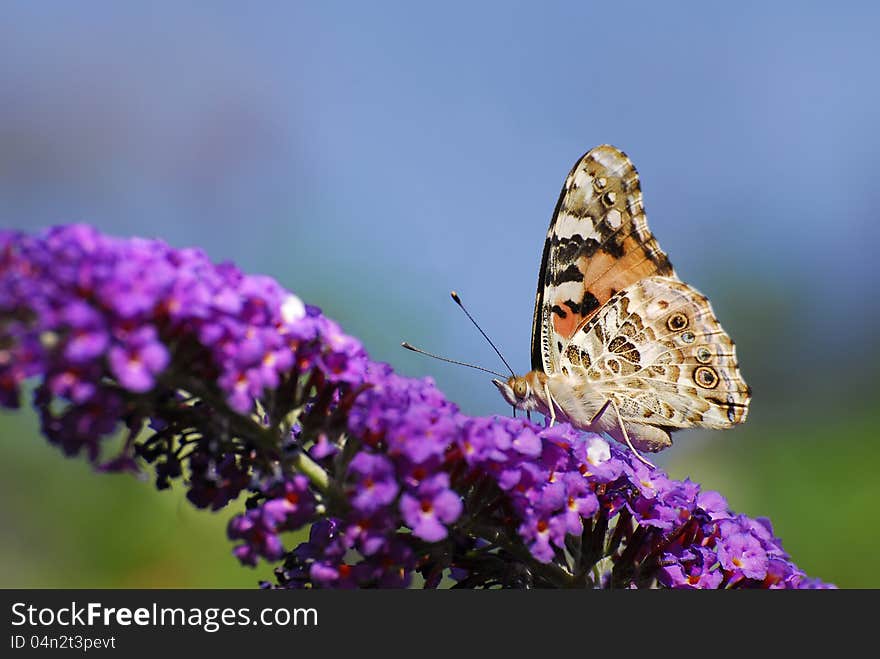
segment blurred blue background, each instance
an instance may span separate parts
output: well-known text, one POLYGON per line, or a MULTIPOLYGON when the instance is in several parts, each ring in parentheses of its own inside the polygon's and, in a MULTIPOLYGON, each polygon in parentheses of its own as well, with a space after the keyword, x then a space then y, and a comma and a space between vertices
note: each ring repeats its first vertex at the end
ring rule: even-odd
MULTIPOLYGON (((447 296, 455 288, 517 369, 528 370, 532 304, 544 235, 564 177, 577 158, 594 145, 610 142, 628 152, 640 172, 650 226, 682 277, 709 296, 723 325, 737 343, 743 374, 755 392, 746 426, 727 432, 683 432, 657 461, 671 473, 722 491, 735 510, 770 517, 794 560, 812 575, 850 587, 880 586, 873 562, 878 539, 877 406, 872 397, 880 363, 875 347, 880 321, 876 256, 880 187, 876 183, 880 9, 873 3, 572 2, 400 3, 106 3, 4 3, 0 46, 0 224, 30 230, 72 221, 86 221, 113 235, 159 237, 176 246, 203 246, 215 260, 233 260, 246 271, 269 274, 341 322, 372 354, 410 376, 430 376, 469 414, 508 413, 486 376, 404 352, 400 340, 495 368, 496 357, 447 296)), ((251 586, 270 571, 238 568, 223 531, 233 511, 195 512, 179 497, 130 478, 99 476, 40 441, 32 413, 0 414, 0 495, 3 499, 0 586, 251 586)))

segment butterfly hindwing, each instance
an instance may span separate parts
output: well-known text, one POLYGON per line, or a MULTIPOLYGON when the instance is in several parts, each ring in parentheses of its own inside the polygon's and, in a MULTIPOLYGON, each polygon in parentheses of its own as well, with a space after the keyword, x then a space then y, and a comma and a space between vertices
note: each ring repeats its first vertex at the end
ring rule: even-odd
POLYGON ((676 278, 651 276, 638 282, 614 295, 563 347, 560 357, 560 369, 563 374, 575 376, 584 384, 584 398, 599 395, 617 402, 623 421, 671 429, 697 426, 727 428, 744 421, 747 416, 750 392, 739 371, 733 342, 720 326, 707 299, 694 289, 676 278))
POLYGON ((545 244, 538 284, 533 322, 532 368, 551 374, 558 371, 560 348, 617 292, 646 277, 654 275, 675 276, 671 264, 647 227, 638 175, 629 158, 615 147, 604 145, 592 149, 577 162, 567 177, 555 209, 545 244))

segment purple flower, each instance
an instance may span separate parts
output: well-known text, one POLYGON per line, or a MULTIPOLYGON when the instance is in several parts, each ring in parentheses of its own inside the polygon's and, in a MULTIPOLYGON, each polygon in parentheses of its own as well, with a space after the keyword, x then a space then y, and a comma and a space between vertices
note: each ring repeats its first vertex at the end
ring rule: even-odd
POLYGON ((69 327, 70 334, 65 347, 65 357, 72 363, 78 363, 87 362, 96 358, 106 350, 109 342, 109 333, 102 317, 96 310, 82 300, 74 300, 61 312, 61 318, 69 327))
POLYGON ((446 537, 448 533, 446 525, 453 523, 461 514, 462 504, 460 497, 448 488, 448 475, 440 473, 423 481, 415 492, 402 494, 400 505, 400 510, 406 523, 412 528, 413 534, 429 542, 435 542, 446 537))
POLYGON ((150 390, 155 382, 155 376, 162 372, 168 364, 170 358, 167 350, 164 345, 157 340, 155 329, 149 326, 145 326, 125 336, 121 343, 112 346, 109 351, 108 356, 111 371, 123 387, 134 392, 140 393, 150 390))
POLYGON ((360 452, 354 457, 348 468, 355 478, 355 486, 350 496, 351 503, 358 510, 363 513, 369 514, 390 503, 396 498, 399 488, 395 480, 395 474, 393 466, 390 460, 383 456, 360 452))
POLYGON ((269 524, 278 529, 285 530, 296 530, 310 521, 315 510, 314 496, 309 488, 309 481, 304 475, 296 474, 287 478, 279 484, 273 484, 264 487, 267 499, 261 506, 263 515, 269 524))
POLYGON ((234 549, 234 554, 244 564, 254 566, 260 556, 270 561, 277 561, 284 555, 284 548, 278 533, 282 531, 296 530, 311 520, 315 509, 313 496, 309 489, 308 479, 301 475, 295 475, 279 483, 271 483, 264 488, 266 499, 258 506, 231 520, 228 529, 229 539, 241 539, 245 542, 234 549))
POLYGON ((506 452, 510 449, 512 440, 510 433, 503 428, 506 419, 497 417, 481 419, 468 419, 463 429, 464 433, 460 443, 464 459, 472 466, 488 463, 500 464, 506 461, 506 452))
POLYGON ((387 509, 369 516, 354 516, 347 524, 344 533, 348 546, 352 547, 365 556, 372 557, 387 549, 396 531, 399 521, 395 514, 391 510, 387 509))
POLYGON ((252 510, 233 518, 228 527, 228 537, 233 540, 240 539, 246 541, 234 549, 235 556, 245 565, 256 566, 259 556, 271 561, 279 560, 284 552, 284 547, 270 519, 263 515, 261 510, 252 510))
POLYGON ((662 497, 665 493, 670 491, 673 487, 669 480, 663 472, 648 466, 641 462, 636 462, 628 468, 630 482, 638 489, 641 496, 646 499, 654 499, 658 497, 662 497))
POLYGON ((513 449, 526 456, 534 458, 540 456, 543 446, 536 434, 526 427, 519 434, 512 442, 513 449))
POLYGON ((581 474, 574 472, 568 472, 563 476, 566 487, 566 498, 564 504, 564 513, 567 533, 578 536, 583 530, 583 520, 592 518, 599 508, 599 501, 589 483, 581 474))
POLYGON ((642 475, 638 477, 637 485, 642 496, 631 501, 628 506, 634 517, 642 524, 670 530, 676 528, 690 519, 695 508, 699 486, 688 480, 681 482, 669 481, 662 472, 654 471, 647 477, 644 471, 639 471, 642 475))
POLYGON ((320 433, 316 442, 309 450, 310 455, 317 460, 321 460, 329 456, 331 456, 339 452, 339 447, 329 439, 327 433, 320 433))
POLYGON ((759 540, 750 534, 742 533, 735 533, 720 540, 718 544, 718 557, 722 567, 751 579, 763 580, 767 573, 768 563, 768 557, 759 540))
POLYGON ((71 364, 63 370, 46 374, 46 382, 49 389, 55 396, 66 399, 77 404, 82 404, 88 402, 98 394, 101 371, 88 364, 81 367, 71 364))
POLYGON ((732 517, 726 500, 720 493, 713 491, 700 492, 697 498, 697 506, 708 514, 711 520, 726 519, 732 517))
POLYGON ((454 419, 436 415, 434 410, 426 405, 422 406, 418 404, 409 408, 405 417, 401 419, 402 423, 389 431, 388 439, 392 453, 399 453, 414 464, 422 464, 433 458, 438 458, 442 457, 450 443, 457 429, 454 419))
POLYGON ((129 319, 139 315, 150 313, 159 301, 165 289, 171 282, 174 276, 174 268, 164 258, 166 252, 164 245, 151 241, 135 239, 128 242, 120 251, 120 258, 116 259, 108 273, 107 277, 96 283, 95 292, 102 305, 113 310, 123 319, 129 319), (149 269, 144 269, 144 264, 149 264, 149 269))
POLYGON ((263 390, 262 385, 262 379, 258 371, 254 370, 240 371, 232 370, 223 374, 218 381, 221 387, 227 392, 230 406, 234 410, 243 414, 252 411, 254 400, 260 396, 263 390))
POLYGON ((320 363, 328 377, 333 381, 358 382, 363 379, 364 371, 364 354, 363 349, 359 342, 343 333, 336 323, 328 321, 325 329, 326 347, 320 358, 320 363))
MULTIPOLYGON (((218 510, 235 498, 247 487, 249 480, 248 467, 239 463, 234 455, 229 454, 219 457, 219 462, 206 451, 196 451, 188 460, 191 471, 190 486, 187 497, 196 507, 203 508, 209 507, 213 510, 218 510)), ((170 462, 177 462, 177 457, 171 457, 170 462)))
POLYGON ((518 532, 522 537, 533 556, 539 561, 545 563, 552 561, 555 556, 555 552, 553 548, 552 543, 556 534, 552 533, 551 527, 547 518, 534 515, 529 515, 523 523, 519 526, 518 532))
POLYGON ((624 471, 624 462, 613 457, 608 442, 597 435, 586 436, 576 443, 574 447, 574 456, 578 461, 578 469, 584 476, 594 478, 598 481, 604 483, 616 480, 624 471))
POLYGON ((548 514, 562 509, 566 503, 567 493, 566 488, 564 483, 556 481, 554 482, 548 482, 536 487, 529 488, 526 496, 530 506, 540 513, 548 514))
POLYGON ((767 574, 762 585, 770 589, 801 588, 808 589, 814 587, 813 584, 818 588, 827 588, 828 586, 817 580, 808 580, 805 574, 787 560, 776 558, 769 558, 767 565, 767 574))
POLYGON ((714 589, 719 587, 722 582, 724 576, 721 570, 717 569, 717 557, 714 552, 703 547, 697 547, 688 551, 677 560, 662 567, 660 571, 660 580, 667 585, 674 588, 697 589, 714 589))

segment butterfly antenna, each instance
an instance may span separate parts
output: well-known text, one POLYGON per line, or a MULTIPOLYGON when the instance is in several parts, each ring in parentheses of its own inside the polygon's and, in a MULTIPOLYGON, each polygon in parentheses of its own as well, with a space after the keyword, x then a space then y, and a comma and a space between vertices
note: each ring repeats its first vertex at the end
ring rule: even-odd
POLYGON ((507 376, 483 367, 476 365, 443 357, 437 355, 418 348, 406 342, 402 342, 402 347, 411 351, 421 354, 449 363, 463 366, 489 373, 502 378, 506 378, 507 376))
POLYGON ((510 371, 512 376, 516 375, 512 368, 503 356, 498 348, 486 334, 464 306, 462 301, 456 291, 451 291, 451 297, 463 311, 472 323, 487 341, 494 350, 504 364, 510 371))

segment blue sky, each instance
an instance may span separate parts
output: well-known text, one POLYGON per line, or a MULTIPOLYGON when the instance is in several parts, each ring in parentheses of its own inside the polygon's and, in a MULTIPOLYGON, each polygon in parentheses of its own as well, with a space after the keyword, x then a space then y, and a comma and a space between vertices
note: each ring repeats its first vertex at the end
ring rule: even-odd
POLYGON ((880 322, 876 297, 879 187, 874 183, 880 96, 877 4, 855 2, 833 8, 817 3, 443 3, 261 3, 225 3, 85 3, 48 10, 34 2, 6 8, 0 46, 0 225, 30 229, 68 221, 86 221, 114 234, 160 237, 175 245, 202 245, 216 260, 232 259, 248 271, 269 274, 327 311, 365 341, 372 354, 410 375, 429 374, 470 413, 506 412, 494 389, 482 376, 402 352, 402 339, 448 355, 496 367, 498 361, 447 297, 456 288, 516 368, 527 369, 533 296, 544 235, 563 179, 576 158, 594 145, 610 142, 629 153, 641 174, 649 223, 682 277, 710 296, 723 325, 737 341, 744 374, 759 392, 795 401, 822 396, 828 387, 857 392, 865 371, 876 373, 878 360, 857 347, 873 340, 880 322))

